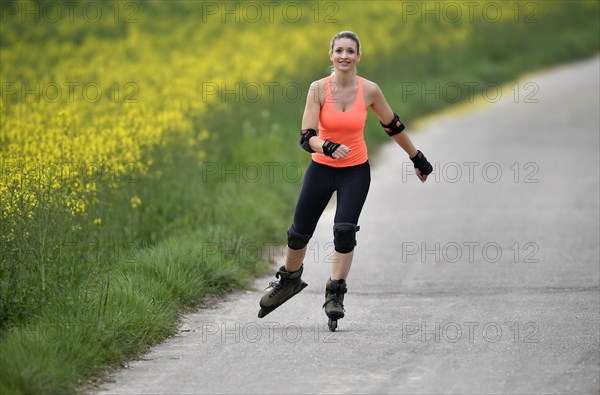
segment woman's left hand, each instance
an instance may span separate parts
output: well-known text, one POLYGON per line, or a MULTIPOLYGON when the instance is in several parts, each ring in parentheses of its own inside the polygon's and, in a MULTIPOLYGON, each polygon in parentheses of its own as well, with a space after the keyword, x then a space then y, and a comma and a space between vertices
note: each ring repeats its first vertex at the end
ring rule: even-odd
POLYGON ((423 175, 419 169, 417 167, 415 170, 417 176, 421 181, 423 184, 427 179, 428 175, 423 175))
POLYGON ((418 150, 416 155, 410 158, 414 165, 416 174, 421 181, 424 182, 426 181, 427 177, 433 170, 432 166, 421 151, 418 150))

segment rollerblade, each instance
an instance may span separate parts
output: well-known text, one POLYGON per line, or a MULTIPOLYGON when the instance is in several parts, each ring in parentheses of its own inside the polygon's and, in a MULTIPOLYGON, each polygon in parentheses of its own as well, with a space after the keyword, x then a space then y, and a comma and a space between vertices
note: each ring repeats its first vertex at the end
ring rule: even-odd
POLYGON ((337 320, 344 317, 345 310, 343 305, 344 295, 347 291, 346 283, 344 279, 334 280, 329 279, 326 286, 326 299, 323 305, 325 312, 329 319, 328 322, 328 329, 333 332, 337 329, 337 320))
POLYGON ((258 318, 262 318, 280 306, 292 297, 304 289, 308 284, 301 280, 301 276, 303 271, 303 264, 298 271, 292 272, 288 272, 285 270, 285 266, 280 267, 276 275, 279 280, 270 282, 263 296, 260 301, 260 310, 258 314, 258 318))

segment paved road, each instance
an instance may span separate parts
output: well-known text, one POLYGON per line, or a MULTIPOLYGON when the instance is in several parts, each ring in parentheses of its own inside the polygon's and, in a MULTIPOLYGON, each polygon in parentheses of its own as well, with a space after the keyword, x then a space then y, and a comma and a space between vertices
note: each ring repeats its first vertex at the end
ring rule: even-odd
POLYGON ((391 143, 374 156, 371 192, 362 215, 354 266, 348 280, 347 313, 337 333, 329 334, 321 307, 330 258, 333 211, 328 209, 320 222, 305 263, 305 279, 310 286, 283 307, 261 320, 256 318, 260 290, 270 279, 259 279, 256 291, 236 293, 218 308, 187 315, 181 331, 105 383, 100 393, 591 393, 600 392, 599 207, 600 62, 597 58, 521 78, 517 100, 514 85, 501 88, 502 98, 493 104, 490 97, 459 111, 448 112, 422 123, 413 139, 436 166, 436 172, 425 185, 418 182, 400 149, 391 143))

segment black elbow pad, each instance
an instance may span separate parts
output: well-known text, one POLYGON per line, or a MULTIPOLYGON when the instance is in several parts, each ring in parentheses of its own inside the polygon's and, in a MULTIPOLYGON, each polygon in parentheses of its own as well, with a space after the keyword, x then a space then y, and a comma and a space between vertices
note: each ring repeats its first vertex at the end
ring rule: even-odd
POLYGON ((311 137, 317 136, 316 130, 312 129, 302 129, 300 132, 300 144, 304 150, 305 150, 310 153, 314 153, 315 151, 311 149, 310 144, 309 146, 309 141, 311 137))
POLYGON ((398 114, 394 113, 394 119, 388 124, 383 124, 380 120, 380 123, 388 135, 389 136, 391 137, 402 132, 405 128, 405 126, 399 119, 399 118, 398 114), (399 120, 400 122, 400 126, 396 125, 399 120))

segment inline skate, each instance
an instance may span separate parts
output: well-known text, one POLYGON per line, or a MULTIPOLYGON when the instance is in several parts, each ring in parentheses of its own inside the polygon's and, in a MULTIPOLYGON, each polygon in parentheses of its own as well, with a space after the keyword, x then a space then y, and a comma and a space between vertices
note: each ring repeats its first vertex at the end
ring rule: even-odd
POLYGON ((280 306, 292 297, 303 290, 308 284, 302 281, 301 277, 303 270, 303 264, 298 271, 292 272, 285 271, 285 266, 281 266, 275 275, 278 280, 270 282, 267 288, 259 303, 260 307, 258 317, 261 319, 280 306))

